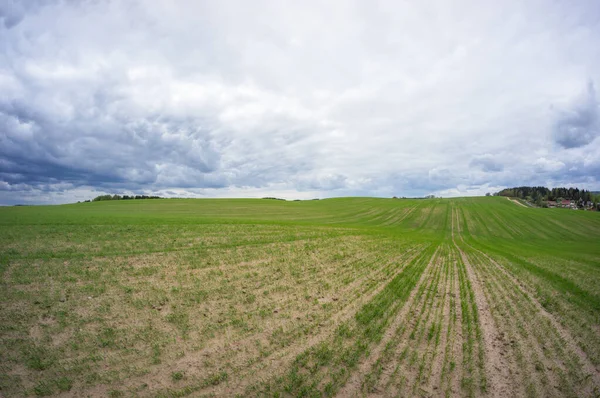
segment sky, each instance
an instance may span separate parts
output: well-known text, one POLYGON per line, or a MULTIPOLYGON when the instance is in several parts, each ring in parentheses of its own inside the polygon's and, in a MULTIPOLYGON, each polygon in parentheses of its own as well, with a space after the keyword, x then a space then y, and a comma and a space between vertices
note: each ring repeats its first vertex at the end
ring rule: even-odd
POLYGON ((600 3, 596 1, 509 0, 439 1, 228 1, 84 1, 0 0, 0 205, 70 203, 104 194, 150 194, 171 197, 276 197, 300 199, 346 196, 472 196, 520 185, 571 186, 600 191, 600 3))

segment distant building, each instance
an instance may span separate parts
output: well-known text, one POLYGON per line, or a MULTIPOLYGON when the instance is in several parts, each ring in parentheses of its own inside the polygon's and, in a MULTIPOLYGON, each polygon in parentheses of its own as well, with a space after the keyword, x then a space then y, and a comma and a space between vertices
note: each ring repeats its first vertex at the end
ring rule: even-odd
POLYGON ((555 201, 548 201, 547 204, 549 208, 555 208, 557 206, 557 202, 555 201))

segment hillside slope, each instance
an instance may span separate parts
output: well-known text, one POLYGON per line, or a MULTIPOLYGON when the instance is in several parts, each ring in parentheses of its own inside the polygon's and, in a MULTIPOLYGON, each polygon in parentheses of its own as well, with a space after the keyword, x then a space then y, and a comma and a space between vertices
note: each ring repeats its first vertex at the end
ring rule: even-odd
POLYGON ((117 201, 54 206, 0 208, 0 393, 6 396, 40 395, 181 396, 213 395, 365 396, 598 396, 600 382, 600 213, 520 207, 501 197, 416 200, 404 199, 345 198, 292 202, 252 199, 154 200, 117 201))

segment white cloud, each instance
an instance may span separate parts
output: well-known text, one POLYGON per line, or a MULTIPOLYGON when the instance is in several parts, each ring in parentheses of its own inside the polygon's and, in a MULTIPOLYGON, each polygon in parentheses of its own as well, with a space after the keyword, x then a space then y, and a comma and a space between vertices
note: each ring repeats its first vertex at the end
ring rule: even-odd
POLYGON ((49 184, 68 183, 64 191, 90 187, 107 191, 140 190, 228 196, 236 192, 293 193, 317 192, 321 195, 421 195, 433 192, 473 194, 485 187, 570 182, 598 190, 598 109, 594 84, 600 81, 600 57, 596 51, 600 28, 593 5, 508 1, 490 4, 463 0, 458 3, 412 2, 229 2, 159 1, 151 3, 91 2, 76 4, 67 2, 15 3, 0 7, 0 43, 4 53, 0 65, 0 202, 10 202, 17 186, 32 201, 49 184))
POLYGON ((565 168, 565 164, 562 162, 557 160, 549 159, 543 157, 538 159, 534 163, 535 170, 542 173, 547 172, 555 172, 565 168))

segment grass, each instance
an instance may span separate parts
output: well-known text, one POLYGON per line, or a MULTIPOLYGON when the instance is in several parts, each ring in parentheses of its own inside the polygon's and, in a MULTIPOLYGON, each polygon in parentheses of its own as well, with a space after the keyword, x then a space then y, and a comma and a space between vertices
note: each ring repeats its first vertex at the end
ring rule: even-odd
POLYGON ((0 208, 0 393, 5 396, 45 396, 63 393, 120 396, 255 395, 328 396, 355 392, 395 395, 450 395, 477 396, 490 392, 490 338, 482 328, 482 310, 493 320, 493 330, 502 337, 504 359, 518 373, 510 390, 517 396, 593 396, 600 387, 588 369, 600 366, 600 219, 597 213, 551 209, 523 208, 501 197, 418 200, 347 198, 292 202, 265 200, 159 200, 85 203, 72 205, 0 208), (483 282, 476 292, 473 277, 483 282), (477 306, 482 297, 490 306, 477 306))

